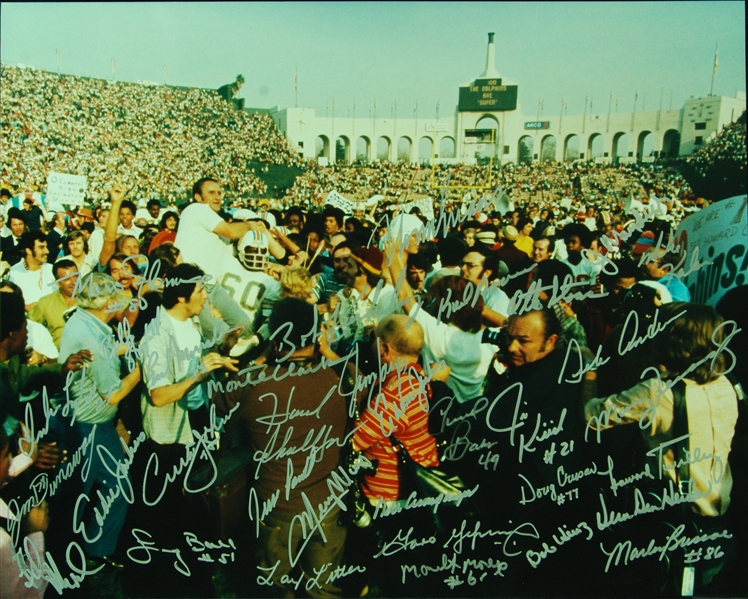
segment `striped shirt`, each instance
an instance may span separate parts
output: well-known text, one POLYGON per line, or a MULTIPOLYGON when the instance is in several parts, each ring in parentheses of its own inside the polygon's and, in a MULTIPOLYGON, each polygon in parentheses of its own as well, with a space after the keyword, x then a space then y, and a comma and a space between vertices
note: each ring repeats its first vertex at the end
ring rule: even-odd
POLYGON ((380 392, 364 411, 353 437, 353 448, 364 453, 367 458, 379 462, 374 476, 365 476, 363 492, 369 498, 382 498, 389 501, 398 500, 399 493, 398 461, 389 437, 393 434, 407 450, 412 459, 423 466, 439 466, 435 440, 428 432, 428 413, 431 390, 424 372, 418 364, 409 364, 404 370, 391 372, 384 380, 380 392))

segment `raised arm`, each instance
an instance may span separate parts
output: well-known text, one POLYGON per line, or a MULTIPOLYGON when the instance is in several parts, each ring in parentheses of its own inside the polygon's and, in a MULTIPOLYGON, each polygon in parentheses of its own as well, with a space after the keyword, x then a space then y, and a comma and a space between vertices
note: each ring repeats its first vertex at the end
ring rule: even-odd
POLYGON ((109 193, 111 205, 104 231, 104 238, 102 248, 99 257, 99 264, 105 266, 113 254, 114 256, 117 236, 117 232, 120 222, 119 215, 121 204, 125 196, 125 191, 123 186, 119 183, 115 183, 109 193))
POLYGON ((390 274, 392 278, 392 283, 396 288, 398 295, 398 299, 406 313, 410 314, 411 309, 418 304, 413 291, 405 276, 405 266, 407 259, 405 250, 400 248, 396 240, 391 239, 386 243, 384 252, 385 258, 384 263, 389 266, 390 274))

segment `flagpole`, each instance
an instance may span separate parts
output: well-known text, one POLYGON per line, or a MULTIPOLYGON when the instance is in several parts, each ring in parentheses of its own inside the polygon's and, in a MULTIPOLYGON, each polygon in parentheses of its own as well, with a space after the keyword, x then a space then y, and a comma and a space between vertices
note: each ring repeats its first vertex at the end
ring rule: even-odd
POLYGON ((298 67, 296 67, 295 72, 294 82, 295 96, 295 107, 298 108, 298 67))
POLYGON ((712 96, 713 94, 714 85, 716 74, 718 67, 718 45, 717 43, 715 50, 715 56, 712 77, 711 81, 710 94, 708 95, 712 96))

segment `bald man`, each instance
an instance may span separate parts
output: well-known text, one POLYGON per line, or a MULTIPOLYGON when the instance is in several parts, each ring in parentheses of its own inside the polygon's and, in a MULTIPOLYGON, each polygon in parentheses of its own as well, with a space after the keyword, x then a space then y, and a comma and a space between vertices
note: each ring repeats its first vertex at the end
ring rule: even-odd
POLYGON ((439 465, 435 440, 428 432, 428 402, 429 388, 428 377, 417 362, 424 345, 424 334, 421 325, 405 315, 391 315, 381 320, 377 328, 377 349, 383 364, 387 364, 391 370, 381 383, 380 394, 370 401, 363 413, 353 438, 354 449, 361 451, 371 460, 377 460, 379 464, 375 476, 365 476, 364 494, 372 500, 383 499, 389 501, 404 499, 399 489, 398 466, 397 458, 389 437, 394 436, 400 441, 414 460, 425 466, 439 465))

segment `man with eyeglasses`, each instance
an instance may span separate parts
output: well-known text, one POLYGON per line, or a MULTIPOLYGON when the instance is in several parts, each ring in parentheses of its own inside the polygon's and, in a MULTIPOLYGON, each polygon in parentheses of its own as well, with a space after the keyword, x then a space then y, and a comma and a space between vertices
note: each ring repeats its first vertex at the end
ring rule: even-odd
POLYGON ((496 254, 481 244, 475 244, 464 257, 461 263, 461 276, 469 281, 479 289, 487 308, 499 314, 504 319, 509 313, 509 297, 500 287, 499 274, 500 262, 496 254))

